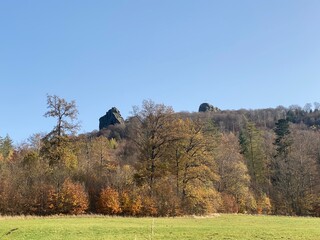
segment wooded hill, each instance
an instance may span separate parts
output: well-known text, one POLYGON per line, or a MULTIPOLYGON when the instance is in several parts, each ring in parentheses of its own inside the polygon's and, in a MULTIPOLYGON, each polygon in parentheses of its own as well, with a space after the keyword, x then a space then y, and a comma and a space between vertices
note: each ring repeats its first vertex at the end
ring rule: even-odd
POLYGON ((78 126, 75 122, 77 115, 75 102, 68 102, 56 96, 48 96, 48 110, 44 116, 56 118, 57 124, 48 135, 35 134, 23 144, 14 148, 9 137, 1 138, 0 145, 0 214, 34 214, 38 215, 96 213, 129 216, 173 216, 191 214, 209 214, 214 212, 271 214, 320 216, 320 105, 307 105, 303 108, 296 106, 257 110, 215 111, 196 113, 181 112, 176 114, 171 107, 145 100, 140 108, 134 108, 133 115, 122 124, 111 125, 99 131, 77 135, 78 126))

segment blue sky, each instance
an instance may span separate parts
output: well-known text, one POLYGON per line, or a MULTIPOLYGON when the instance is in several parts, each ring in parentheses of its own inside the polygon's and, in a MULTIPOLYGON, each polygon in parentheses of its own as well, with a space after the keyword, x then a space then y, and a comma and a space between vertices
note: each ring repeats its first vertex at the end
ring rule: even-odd
POLYGON ((132 0, 94 1, 74 0, 66 1, 20 0, 0 1, 0 136, 10 135, 17 144, 34 133, 47 132, 52 129, 54 121, 43 117, 46 110, 46 94, 55 94, 67 100, 76 100, 79 111, 79 119, 82 124, 81 132, 96 130, 98 126, 98 119, 111 107, 116 106, 125 117, 129 116, 133 105, 140 105, 144 99, 149 99, 172 106, 175 111, 197 111, 201 102, 208 102, 222 109, 257 108, 275 107, 279 105, 303 104, 310 102, 320 101, 320 0, 229 0, 223 1, 207 0, 132 0))

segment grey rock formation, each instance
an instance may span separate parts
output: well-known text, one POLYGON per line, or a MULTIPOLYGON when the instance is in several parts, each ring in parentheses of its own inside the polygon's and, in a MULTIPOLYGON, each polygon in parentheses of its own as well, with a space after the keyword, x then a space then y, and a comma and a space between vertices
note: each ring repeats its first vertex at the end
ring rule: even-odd
POLYGON ((105 114, 107 115, 102 116, 99 120, 99 130, 106 128, 111 125, 120 124, 124 124, 124 120, 121 115, 119 110, 115 107, 113 107, 105 114))
POLYGON ((208 103, 202 103, 199 108, 199 112, 219 112, 220 110, 219 108, 215 107, 212 105, 208 103))

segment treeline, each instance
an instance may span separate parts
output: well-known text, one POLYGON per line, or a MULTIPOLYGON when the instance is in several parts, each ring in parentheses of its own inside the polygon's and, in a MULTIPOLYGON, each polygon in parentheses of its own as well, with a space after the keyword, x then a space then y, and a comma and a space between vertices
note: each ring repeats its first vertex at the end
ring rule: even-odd
POLYGON ((286 110, 276 117, 266 113, 268 120, 263 125, 263 118, 259 117, 257 121, 245 111, 240 114, 227 112, 213 113, 175 113, 171 107, 145 100, 140 108, 134 108, 134 112, 124 125, 115 125, 101 131, 78 135, 74 134, 78 128, 76 102, 68 102, 56 96, 48 96, 48 110, 44 116, 56 118, 57 124, 49 134, 35 134, 24 144, 14 147, 9 136, 0 139, 0 214, 5 215, 27 214, 38 215, 95 213, 128 216, 172 216, 221 212, 320 216, 320 131, 315 127, 311 127, 303 122, 293 123, 286 110))
POLYGON ((274 129, 276 122, 281 119, 286 119, 291 123, 298 124, 302 124, 309 128, 318 129, 320 128, 320 103, 316 102, 312 104, 308 103, 303 107, 296 105, 292 105, 287 108, 282 106, 279 106, 275 108, 259 109, 249 110, 245 109, 235 110, 225 110, 217 112, 213 114, 209 112, 200 114, 188 113, 180 113, 189 117, 197 117, 201 116, 214 121, 216 126, 222 131, 226 131, 237 132, 241 131, 246 121, 254 122, 256 126, 261 129, 266 129, 270 130, 274 129))

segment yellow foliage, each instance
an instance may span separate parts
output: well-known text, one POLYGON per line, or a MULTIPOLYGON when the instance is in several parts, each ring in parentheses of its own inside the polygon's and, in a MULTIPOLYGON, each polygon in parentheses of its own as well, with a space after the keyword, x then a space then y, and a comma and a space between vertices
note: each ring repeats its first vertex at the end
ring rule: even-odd
POLYGON ((258 201, 257 204, 257 213, 260 214, 270 214, 272 209, 272 206, 270 198, 264 194, 258 201))

